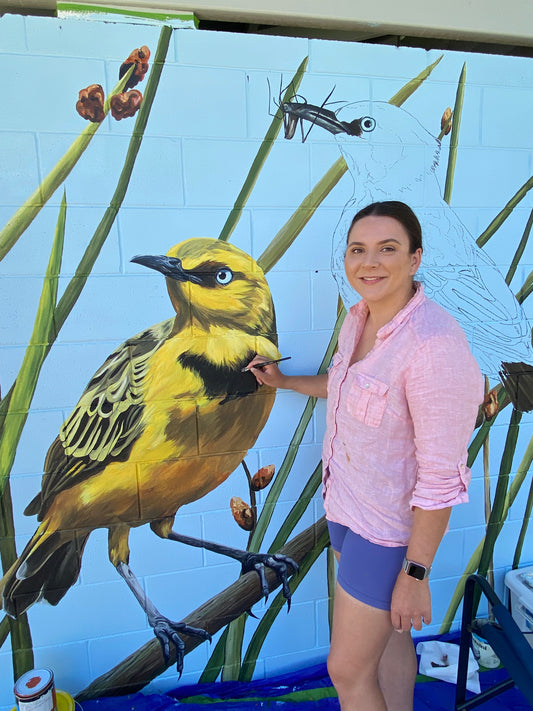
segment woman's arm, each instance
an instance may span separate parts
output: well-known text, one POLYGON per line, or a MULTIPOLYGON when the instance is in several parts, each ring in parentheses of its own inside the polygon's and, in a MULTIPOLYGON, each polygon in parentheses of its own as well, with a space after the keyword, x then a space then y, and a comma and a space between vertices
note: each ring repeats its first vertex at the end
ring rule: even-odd
POLYGON ((256 356, 247 367, 251 370, 260 385, 264 384, 272 387, 291 390, 310 397, 326 398, 327 394, 327 374, 314 375, 310 376, 298 375, 284 375, 276 364, 272 364, 261 366, 261 361, 267 359, 260 356, 256 356))
MULTIPOLYGON (((398 576, 393 594, 391 606, 391 619, 393 627, 398 631, 409 631, 412 625, 415 630, 420 631, 423 623, 427 624, 431 623, 431 599, 428 578, 421 581, 410 576, 402 570, 398 576)), ((407 559, 427 567, 431 566, 440 543, 446 531, 451 512, 451 507, 432 510, 415 508, 412 532, 406 555, 407 559)))

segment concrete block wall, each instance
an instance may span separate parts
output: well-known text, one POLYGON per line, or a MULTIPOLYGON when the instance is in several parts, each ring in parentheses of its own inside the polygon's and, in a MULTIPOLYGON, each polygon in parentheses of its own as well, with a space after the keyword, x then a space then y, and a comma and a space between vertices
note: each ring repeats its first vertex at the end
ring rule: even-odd
MULTIPOLYGON (((18 449, 11 480, 17 549, 19 553, 35 529, 35 520, 22 516, 23 509, 39 489, 45 453, 95 370, 121 341, 173 315, 163 278, 129 262, 135 254, 165 254, 171 246, 191 236, 218 236, 271 120, 281 83, 286 85, 305 56, 310 62, 299 92, 310 103, 321 104, 335 86, 331 101, 388 100, 441 53, 338 42, 175 30, 149 121, 125 200, 85 288, 45 362, 18 449)), ((74 108, 80 88, 100 82, 108 92, 116 83, 120 65, 133 48, 147 45, 154 54, 161 30, 155 25, 8 16, 0 18, 0 48, 3 109, 0 115, 0 224, 4 225, 85 127, 74 108)), ((466 88, 452 205, 473 236, 478 236, 533 173, 530 124, 533 106, 533 60, 446 52, 428 80, 403 106, 436 136, 443 110, 454 103, 461 66, 467 64, 466 88)), ((107 558, 106 531, 96 530, 89 539, 79 580, 57 607, 37 603, 29 612, 36 665, 53 667, 58 687, 74 694, 153 637, 143 613, 107 558)), ((285 371, 315 373, 331 335, 339 295, 330 271, 331 239, 340 214, 355 188, 347 174, 326 198, 292 246, 267 276, 276 308, 281 353, 290 357, 285 371)), ((333 136, 315 126, 306 141, 277 139, 232 238, 231 242, 258 258, 308 193, 340 155, 333 136)), ((60 188, 0 264, 0 385, 4 396, 16 377, 29 341, 62 195, 60 188)), ((239 565, 214 554, 160 540, 146 526, 131 533, 132 566, 152 600, 172 619, 180 619, 235 580, 239 565)), ((65 184, 68 207, 65 247, 60 283, 61 295, 114 192, 133 126, 133 119, 116 122, 107 117, 65 184)), ((290 614, 278 617, 261 652, 256 675, 269 675, 324 660, 328 646, 326 577, 324 554, 295 594, 290 614)), ((470 502, 454 511, 450 531, 437 556, 433 577, 434 621, 425 633, 437 633, 461 574, 484 533, 482 468, 475 464, 470 502)), ((243 547, 248 537, 232 521, 228 500, 235 495, 246 498, 247 483, 240 469, 221 486, 177 514, 178 531, 243 547)), ((282 462, 306 401, 294 393, 280 392, 270 418, 246 460, 250 469, 282 462)), ((319 404, 302 443, 293 470, 274 513, 270 541, 319 460, 325 408, 319 404)), ((485 249, 505 274, 533 206, 533 193, 528 193, 485 249)), ((513 507, 496 549, 494 562, 499 592, 503 591, 503 574, 510 568, 531 478, 530 474, 513 507)), ((10 640, 0 650, 0 711, 13 706, 10 640)), ((497 476, 509 416, 504 411, 491 431, 491 481, 497 476)), ((212 650, 206 643, 187 656, 181 684, 196 681, 212 650)), ((531 415, 525 415, 511 475, 515 473, 533 432, 531 415)), ((511 285, 516 292, 533 268, 533 247, 529 243, 511 285)), ((148 688, 162 692, 178 684, 176 669, 169 669, 148 688)), ((322 515, 319 495, 297 530, 322 515)), ((449 144, 445 138, 437 174, 443 185, 449 144)), ((522 563, 533 563, 533 544, 528 536, 522 563)), ((254 610, 260 617, 266 607, 260 603, 254 610)), ((248 638, 257 623, 248 621, 248 638)))

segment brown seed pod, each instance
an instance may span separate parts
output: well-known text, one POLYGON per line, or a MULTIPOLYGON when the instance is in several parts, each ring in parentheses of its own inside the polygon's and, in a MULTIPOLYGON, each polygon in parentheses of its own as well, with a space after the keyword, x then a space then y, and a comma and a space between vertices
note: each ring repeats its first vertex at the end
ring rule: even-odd
POLYGON ((240 497, 232 497, 230 501, 230 506, 234 519, 241 528, 247 531, 253 530, 255 523, 255 515, 249 504, 245 503, 240 497))
POLYGON ((116 120, 120 120, 124 118, 132 117, 140 108, 142 101, 142 93, 134 89, 133 90, 116 94, 111 98, 110 105, 111 114, 116 120))
POLYGON ((142 46, 141 48, 133 50, 125 61, 121 66, 119 72, 119 79, 123 77, 131 66, 134 64, 135 68, 125 87, 125 90, 132 88, 142 81, 149 68, 148 60, 150 56, 150 49, 146 46, 142 46))
POLYGON ((452 111, 450 107, 447 107, 444 112, 441 119, 441 131, 443 131, 445 136, 450 133, 452 127, 452 123, 451 119, 452 115, 452 111))
POLYGON ((263 467, 258 470, 252 478, 251 483, 251 487, 253 491, 259 491, 263 489, 270 484, 275 472, 275 465, 271 464, 263 467))
POLYGON ((101 123, 105 117, 104 108, 104 101, 105 97, 103 87, 97 83, 79 91, 79 98, 76 104, 76 109, 80 116, 85 119, 95 123, 101 123))
POLYGON ((488 420, 492 419, 499 411, 498 398, 497 391, 494 387, 485 397, 482 405, 482 409, 485 417, 488 420))

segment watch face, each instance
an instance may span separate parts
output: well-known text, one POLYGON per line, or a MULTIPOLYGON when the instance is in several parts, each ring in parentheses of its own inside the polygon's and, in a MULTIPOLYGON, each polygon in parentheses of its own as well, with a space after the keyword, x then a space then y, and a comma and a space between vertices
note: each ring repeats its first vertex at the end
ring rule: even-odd
POLYGON ((429 571, 422 565, 416 563, 412 561, 406 559, 404 562, 403 568, 406 574, 418 580, 424 580, 427 576, 429 571))
POLYGON ((410 563, 410 569, 407 573, 418 580, 424 580, 426 573, 426 569, 422 566, 415 563, 410 563))

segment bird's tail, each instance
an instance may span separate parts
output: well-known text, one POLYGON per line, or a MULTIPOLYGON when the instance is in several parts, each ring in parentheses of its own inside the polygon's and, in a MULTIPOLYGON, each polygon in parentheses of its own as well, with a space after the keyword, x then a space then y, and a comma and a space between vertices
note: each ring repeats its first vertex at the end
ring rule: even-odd
POLYGON ((77 579, 80 571, 82 555, 89 533, 75 531, 63 532, 57 531, 47 534, 41 525, 27 545, 22 553, 0 581, 1 606, 8 615, 15 618, 22 614, 35 602, 44 599, 53 605, 57 604, 77 579))
POLYGON ((502 368, 499 374, 506 391, 515 409, 521 412, 527 412, 533 410, 533 366, 522 362, 515 362, 513 363, 502 363, 502 368))

